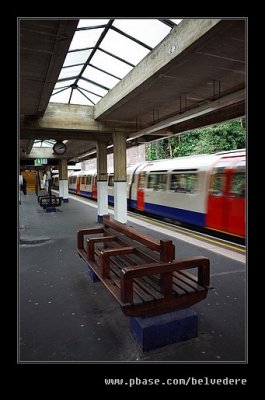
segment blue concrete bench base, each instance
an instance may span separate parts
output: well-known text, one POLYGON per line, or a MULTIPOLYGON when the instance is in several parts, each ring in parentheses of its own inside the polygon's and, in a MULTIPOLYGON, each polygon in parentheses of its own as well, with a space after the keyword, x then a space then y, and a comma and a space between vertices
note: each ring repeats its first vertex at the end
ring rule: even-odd
POLYGON ((193 310, 189 308, 180 310, 156 316, 144 318, 140 317, 130 317, 130 331, 135 340, 141 348, 143 352, 152 350, 163 346, 190 339, 198 336, 198 314, 193 310))
POLYGON ((46 208, 42 207, 45 209, 46 213, 55 212, 56 212, 56 207, 44 207, 46 208))
POLYGON ((88 266, 87 274, 90 280, 94 283, 98 282, 101 280, 98 277, 90 267, 88 266))

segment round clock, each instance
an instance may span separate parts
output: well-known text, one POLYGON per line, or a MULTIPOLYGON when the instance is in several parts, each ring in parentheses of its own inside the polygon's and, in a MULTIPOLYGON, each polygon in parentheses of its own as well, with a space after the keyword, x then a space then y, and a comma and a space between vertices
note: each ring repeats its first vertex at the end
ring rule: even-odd
POLYGON ((53 150, 55 154, 60 155, 64 154, 66 150, 66 145, 62 142, 56 142, 53 147, 53 150))

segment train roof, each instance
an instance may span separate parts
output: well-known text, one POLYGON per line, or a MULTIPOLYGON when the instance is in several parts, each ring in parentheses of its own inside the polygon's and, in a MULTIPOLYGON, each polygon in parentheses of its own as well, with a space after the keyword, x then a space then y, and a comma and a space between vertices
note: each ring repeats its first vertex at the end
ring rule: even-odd
POLYGON ((215 154, 209 155, 202 154, 204 155, 196 155, 181 157, 170 159, 151 161, 147 162, 141 170, 142 171, 165 171, 184 170, 188 171, 189 170, 205 170, 209 168, 209 166, 213 164, 220 157, 215 154))

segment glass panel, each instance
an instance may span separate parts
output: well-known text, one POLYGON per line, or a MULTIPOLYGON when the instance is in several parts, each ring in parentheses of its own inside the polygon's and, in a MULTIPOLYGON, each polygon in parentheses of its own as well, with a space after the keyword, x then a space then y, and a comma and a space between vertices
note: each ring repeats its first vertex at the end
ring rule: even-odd
POLYGON ((100 47, 109 52, 135 65, 139 63, 139 61, 146 56, 150 51, 129 39, 114 31, 109 31, 101 43, 100 47))
POLYGON ((223 190, 224 172, 224 168, 216 168, 216 170, 214 174, 212 175, 211 180, 210 190, 209 191, 211 196, 222 196, 223 194, 223 190))
POLYGON ((177 25, 183 20, 181 19, 171 19, 169 20, 173 22, 177 25))
POLYGON ((197 181, 197 175, 195 174, 186 174, 186 192, 193 193, 196 191, 197 181))
POLYGON ((119 77, 119 78, 123 78, 133 67, 130 66, 106 54, 100 51, 96 51, 90 63, 102 69, 105 67, 103 66, 107 66, 107 71, 119 77))
POLYGON ((171 174, 170 190, 176 192, 193 193, 196 191, 197 181, 197 175, 192 173, 189 173, 185 174, 171 174))
POLYGON ((69 86, 74 83, 75 80, 73 78, 72 80, 62 81, 64 82, 59 82, 55 84, 54 90, 55 92, 55 89, 58 90, 61 88, 69 86))
MULTIPOLYGON (((81 94, 78 90, 74 89, 73 92, 73 93, 70 104, 75 104, 92 105, 93 105, 93 103, 89 101, 86 97, 81 94)), ((90 96, 89 94, 85 95, 89 98, 90 98, 90 96)))
POLYGON ((104 89, 99 87, 99 86, 93 84, 86 81, 81 78, 78 83, 79 86, 101 96, 104 96, 108 91, 104 89))
POLYGON ((83 66, 78 66, 74 67, 71 67, 62 69, 60 74, 58 78, 58 80, 69 77, 74 77, 78 76, 81 71, 82 67, 83 66))
POLYGON ((133 37, 150 46, 151 47, 155 47, 159 42, 163 40, 166 35, 170 32, 171 28, 163 23, 155 19, 115 19, 113 25, 133 37))
POLYGON ((68 103, 70 97, 71 89, 72 88, 69 88, 59 93, 54 95, 50 98, 50 102, 67 103, 68 103))
POLYGON ((245 173, 240 172, 234 174, 232 179, 231 190, 229 195, 232 197, 238 197, 242 198, 245 197, 245 173))
POLYGON ((109 22, 109 19, 80 19, 79 23, 77 28, 86 27, 96 26, 106 24, 109 22))
POLYGON ((109 88, 111 88, 115 86, 119 81, 119 80, 104 73, 90 66, 87 66, 82 76, 83 76, 100 84, 109 88))
POLYGON ((88 58, 92 51, 92 49, 90 50, 83 50, 70 53, 68 53, 65 59, 64 65, 63 65, 64 67, 70 65, 78 64, 82 63, 84 64, 88 58))
POLYGON ((148 188, 155 190, 166 190, 167 180, 167 175, 165 174, 150 174, 148 177, 148 188))
MULTIPOLYGON (((92 102, 96 104, 101 98, 102 97, 99 97, 93 94, 88 92, 88 91, 83 90, 83 94, 89 98, 91 101, 92 99, 92 102)), ((82 87, 78 86, 81 91, 82 91, 82 87)))
POLYGON ((103 31, 103 28, 99 28, 101 29, 96 29, 80 31, 76 31, 76 32, 72 40, 69 50, 86 48, 89 47, 95 47, 96 44, 100 36, 103 31))
POLYGON ((35 140, 33 146, 34 148, 38 147, 36 148, 43 147, 53 147, 53 146, 56 142, 55 140, 51 139, 49 140, 35 140))

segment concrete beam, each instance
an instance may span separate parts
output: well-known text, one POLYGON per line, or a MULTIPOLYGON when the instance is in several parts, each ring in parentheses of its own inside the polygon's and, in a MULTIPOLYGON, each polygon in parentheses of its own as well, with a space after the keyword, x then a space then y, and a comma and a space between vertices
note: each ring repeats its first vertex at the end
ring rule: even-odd
POLYGON ((174 27, 168 36, 155 48, 123 79, 98 102, 95 106, 95 119, 105 117, 109 110, 118 108, 120 104, 126 103, 126 98, 140 86, 155 75, 164 67, 186 50, 196 41, 204 35, 222 20, 220 19, 190 19, 188 20, 183 20, 178 26, 174 27))
POLYGON ((102 133, 99 135, 98 133, 86 131, 64 130, 59 131, 55 129, 44 129, 29 127, 22 126, 20 130, 20 139, 30 139, 34 140, 41 139, 39 140, 50 139, 59 140, 61 141, 66 140, 85 141, 96 142, 99 138, 107 142, 113 139, 111 133, 102 133))
POLYGON ((66 153, 62 156, 55 155, 52 148, 32 148, 30 154, 25 154, 23 157, 23 159, 33 159, 38 158, 57 159, 61 159, 68 158, 66 154, 66 153))
POLYGON ((49 103, 44 115, 44 116, 37 119, 30 118, 25 118, 21 123, 22 128, 46 129, 67 130, 71 130, 90 131, 99 133, 104 132, 112 132, 106 128, 104 123, 99 122, 94 119, 94 106, 73 105, 69 104, 53 103, 49 103))
MULTIPOLYGON (((184 122, 188 122, 190 120, 199 119, 214 112, 220 112, 227 107, 231 107, 237 104, 241 104, 245 102, 245 90, 243 89, 233 93, 225 96, 217 100, 213 101, 208 101, 204 104, 196 108, 194 108, 181 114, 176 115, 166 119, 150 127, 141 130, 135 133, 129 135, 127 141, 131 141, 144 135, 149 135, 164 129, 168 129, 173 130, 172 127, 184 122)), ((198 124, 198 127, 203 125, 198 124)), ((185 129, 188 130, 189 128, 185 129)))

